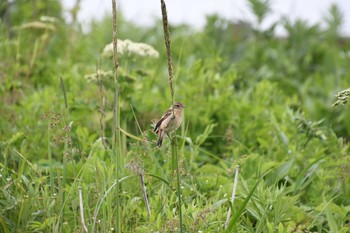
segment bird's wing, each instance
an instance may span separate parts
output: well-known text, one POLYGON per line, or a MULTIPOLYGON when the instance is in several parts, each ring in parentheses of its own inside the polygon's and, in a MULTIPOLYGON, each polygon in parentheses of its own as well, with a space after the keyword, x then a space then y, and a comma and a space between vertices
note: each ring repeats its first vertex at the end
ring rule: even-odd
POLYGON ((154 131, 156 133, 158 133, 159 129, 159 128, 165 119, 169 117, 172 113, 172 109, 168 109, 163 115, 160 120, 159 120, 155 126, 154 131))

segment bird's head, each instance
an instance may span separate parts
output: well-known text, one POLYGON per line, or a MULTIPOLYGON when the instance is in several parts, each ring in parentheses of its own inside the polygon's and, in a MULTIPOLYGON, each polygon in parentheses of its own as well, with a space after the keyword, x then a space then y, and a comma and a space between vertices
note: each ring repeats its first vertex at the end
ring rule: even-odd
POLYGON ((174 109, 177 110, 183 110, 181 109, 185 108, 185 104, 184 106, 181 102, 178 102, 174 103, 174 109))

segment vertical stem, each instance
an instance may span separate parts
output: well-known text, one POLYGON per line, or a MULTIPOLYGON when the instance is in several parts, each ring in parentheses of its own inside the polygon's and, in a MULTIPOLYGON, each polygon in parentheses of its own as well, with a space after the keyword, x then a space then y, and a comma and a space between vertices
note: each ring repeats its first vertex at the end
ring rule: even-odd
POLYGON ((50 183, 51 195, 53 195, 54 182, 53 177, 54 173, 53 175, 53 166, 52 157, 50 141, 51 140, 50 135, 50 125, 48 125, 48 151, 49 167, 50 179, 50 183))
MULTIPOLYGON (((236 167, 236 168, 234 181, 232 194, 231 197, 231 202, 232 208, 234 203, 236 192, 236 190, 238 182, 239 166, 238 164, 236 167)), ((232 212, 231 208, 229 208, 226 221, 225 224, 225 229, 227 229, 231 215, 231 211, 232 212)))
POLYGON ((117 28, 117 7, 116 0, 112 0, 112 6, 113 20, 112 24, 113 30, 113 47, 114 73, 115 91, 114 95, 113 114, 113 140, 112 147, 114 159, 116 156, 116 203, 117 201, 116 210, 116 233, 122 232, 120 230, 120 219, 119 202, 120 204, 119 195, 119 183, 121 160, 120 158, 121 154, 120 132, 119 127, 120 129, 119 106, 119 92, 118 75, 118 71, 119 63, 118 65, 117 44, 118 33, 117 28), (118 141, 119 149, 119 153, 117 153, 117 139, 118 141), (118 135, 116 134, 118 129, 118 135))
POLYGON ((145 186, 143 173, 141 173, 140 176, 140 178, 142 189, 143 194, 146 207, 149 220, 151 217, 151 215, 149 203, 146 190, 146 186, 145 186))
POLYGON ((182 233, 183 231, 183 227, 182 210, 181 191, 180 176, 179 171, 179 167, 178 163, 179 159, 178 160, 177 145, 177 138, 175 134, 172 144, 172 156, 175 157, 175 165, 177 184, 177 191, 178 203, 179 213, 180 231, 182 233))
MULTIPOLYGON (((127 153, 127 138, 125 134, 120 134, 121 138, 122 146, 121 144, 122 150, 122 157, 125 158, 127 153)), ((127 123, 125 119, 124 118, 122 122, 121 120, 121 127, 125 130, 127 130, 127 123)), ((120 132, 120 130, 117 131, 120 132)))
POLYGON ((105 128, 105 120, 104 122, 105 114, 105 101, 103 89, 103 84, 100 73, 101 63, 101 59, 100 59, 96 67, 96 71, 98 80, 98 86, 100 98, 100 106, 99 110, 100 116, 99 115, 100 131, 100 137, 102 141, 102 145, 104 146, 104 149, 107 149, 107 145, 106 145, 104 132, 105 128))
POLYGON ((118 111, 119 93, 118 75, 118 71, 119 63, 118 65, 117 45, 117 15, 116 4, 116 0, 112 0, 113 10, 113 50, 114 70, 114 76, 115 90, 114 94, 113 111, 113 127, 112 131, 113 135, 113 148, 116 149, 117 145, 117 135, 116 130, 118 130, 119 132, 118 122, 120 122, 118 118, 117 120, 118 115, 118 111))
POLYGON ((39 39, 36 39, 34 45, 34 47, 32 55, 30 62, 29 68, 27 73, 26 76, 27 80, 29 78, 33 70, 34 64, 35 64, 38 52, 39 44, 39 39))
MULTIPOLYGON (((67 178, 67 154, 69 154, 69 142, 68 144, 66 139, 65 142, 63 156, 63 162, 62 181, 62 187, 65 187, 67 178)), ((66 89, 64 81, 61 75, 60 78, 61 88, 62 90, 64 99, 65 109, 66 110, 65 113, 67 114, 64 114, 65 116, 64 122, 68 122, 68 106, 66 89)), ((64 188, 60 189, 62 200, 64 200, 65 196, 64 188)), ((67 131, 66 134, 66 138, 69 138, 69 135, 67 131)), ((73 163, 73 168, 75 167, 73 163)), ((74 173, 74 178, 75 176, 75 171, 74 173)))
MULTIPOLYGON (((161 0, 161 4, 162 18, 164 34, 165 44, 166 50, 166 54, 168 70, 168 75, 169 75, 168 79, 170 90, 172 107, 173 115, 175 115, 174 112, 174 97, 173 76, 173 70, 171 53, 170 36, 169 30, 167 13, 166 6, 164 0, 161 0)), ((178 204, 179 212, 180 232, 183 233, 182 214, 181 191, 180 179, 178 162, 177 143, 177 142, 176 133, 172 142, 172 154, 173 162, 175 158, 175 166, 177 181, 177 188, 178 204)), ((173 171, 172 169, 171 174, 173 171)))
POLYGON ((61 75, 60 78, 60 79, 62 91, 63 92, 65 107, 67 111, 68 109, 67 97, 65 84, 63 79, 61 75))
POLYGON ((80 212, 81 220, 84 231, 84 232, 88 232, 87 226, 86 226, 84 218, 84 211, 83 204, 82 189, 80 186, 78 189, 79 194, 79 198, 80 212))

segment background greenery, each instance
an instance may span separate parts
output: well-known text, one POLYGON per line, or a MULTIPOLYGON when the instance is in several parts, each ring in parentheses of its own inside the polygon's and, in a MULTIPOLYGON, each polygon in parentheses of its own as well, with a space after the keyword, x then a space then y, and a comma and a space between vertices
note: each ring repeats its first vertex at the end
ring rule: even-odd
MULTIPOLYGON (((223 19, 218 15, 208 16, 205 28, 199 32, 186 25, 170 27, 173 57, 176 74, 176 99, 186 105, 184 124, 178 132, 178 148, 183 200, 183 223, 186 232, 223 232, 228 209, 232 207, 234 232, 350 232, 350 160, 348 139, 350 135, 349 107, 331 107, 336 93, 348 87, 350 78, 350 47, 348 38, 341 38, 338 33, 342 17, 336 6, 331 7, 323 22, 327 26, 311 25, 301 20, 293 22, 283 17, 265 31, 259 27, 271 10, 267 1, 249 0, 251 10, 256 17, 257 28, 242 22, 236 23, 223 19), (237 192, 234 205, 229 204, 236 164, 240 166, 237 192), (282 25, 289 34, 282 39, 273 35, 276 25, 282 25)), ((119 196, 116 200, 116 163, 109 146, 112 142, 113 77, 109 74, 100 75, 101 82, 89 79, 99 69, 107 72, 113 68, 111 58, 101 57, 102 50, 112 39, 111 16, 91 24, 91 30, 85 34, 75 18, 78 7, 71 10, 72 22, 68 23, 62 18, 62 8, 59 1, 35 1, 15 0, 11 4, 4 0, 0 4, 0 95, 2 106, 0 110, 0 232, 83 232, 79 211, 78 187, 82 188, 85 219, 89 231, 114 232, 116 228, 116 208, 118 204, 122 232, 175 232, 179 230, 174 162, 171 157, 170 142, 166 139, 162 150, 155 147, 156 138, 151 129, 152 120, 157 118, 170 106, 162 25, 157 20, 152 27, 141 27, 125 21, 121 14, 118 22, 119 38, 150 44, 161 53, 159 58, 120 55, 119 81, 121 90, 119 107, 121 128, 130 135, 122 133, 119 146, 122 159, 119 196), (148 219, 140 182, 140 174, 144 177, 152 216, 148 219), (66 88, 63 92, 60 76, 66 88), (66 96, 68 108, 65 107, 64 92, 66 96)))

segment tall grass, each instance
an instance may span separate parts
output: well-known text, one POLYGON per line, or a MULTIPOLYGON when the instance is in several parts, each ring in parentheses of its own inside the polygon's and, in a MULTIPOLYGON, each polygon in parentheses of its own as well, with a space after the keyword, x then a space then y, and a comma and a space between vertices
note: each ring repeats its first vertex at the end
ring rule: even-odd
POLYGON ((116 232, 121 232, 120 223, 120 184, 119 186, 120 173, 122 166, 121 161, 122 163, 121 155, 122 157, 122 147, 120 129, 120 111, 119 98, 120 92, 118 80, 118 66, 119 68, 118 59, 117 46, 118 40, 117 7, 116 0, 112 0, 112 15, 113 23, 112 21, 113 37, 113 53, 114 75, 114 91, 113 114, 113 124, 112 128, 113 134, 112 132, 113 137, 112 148, 113 153, 112 154, 116 163, 115 162, 116 176, 116 220, 116 232))
MULTIPOLYGON (((174 96, 175 94, 173 82, 173 68, 171 52, 171 48, 170 35, 168 21, 167 11, 165 1, 161 0, 161 7, 163 27, 164 35, 164 39, 166 51, 166 55, 168 71, 168 79, 171 97, 171 104, 174 115, 174 96)), ((178 150, 177 139, 176 134, 173 138, 171 145, 172 147, 171 152, 174 163, 172 167, 175 167, 177 184, 177 196, 179 216, 180 232, 183 232, 183 225, 182 206, 181 184, 179 171, 179 167, 178 160, 179 162, 178 150)))

